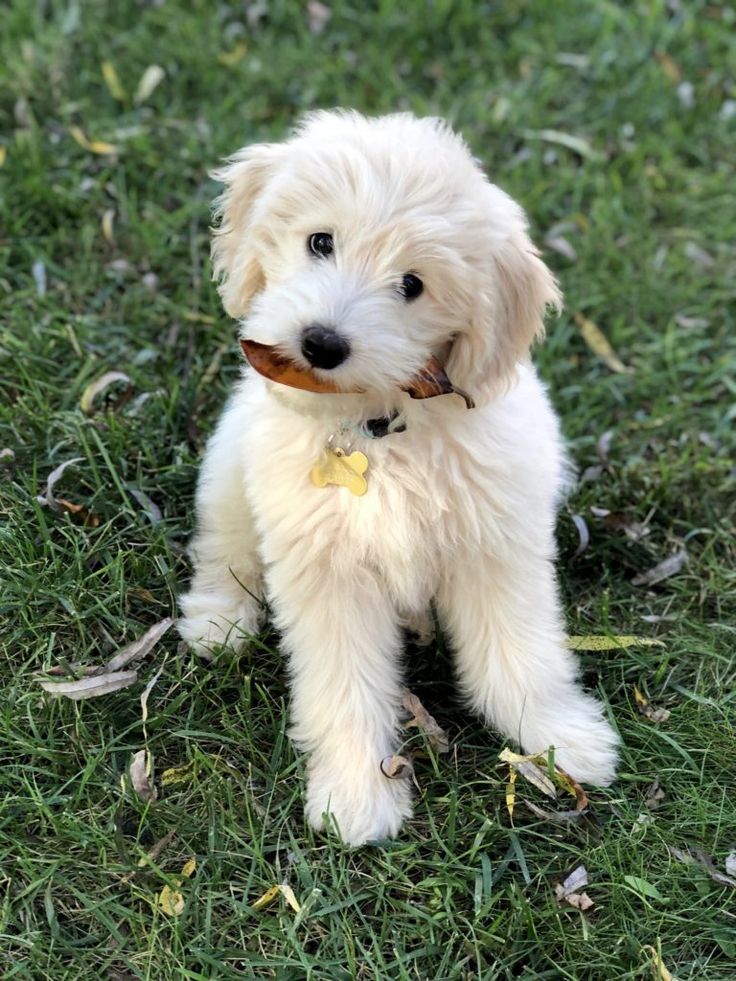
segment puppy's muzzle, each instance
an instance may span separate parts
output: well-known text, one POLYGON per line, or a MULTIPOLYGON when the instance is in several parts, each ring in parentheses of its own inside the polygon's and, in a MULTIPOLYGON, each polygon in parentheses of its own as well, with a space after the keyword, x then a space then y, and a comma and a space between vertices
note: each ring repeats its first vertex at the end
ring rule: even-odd
POLYGON ((301 337, 301 351, 304 357, 312 367, 328 370, 336 368, 346 360, 350 353, 350 346, 347 340, 332 328, 319 324, 313 324, 303 329, 301 337))

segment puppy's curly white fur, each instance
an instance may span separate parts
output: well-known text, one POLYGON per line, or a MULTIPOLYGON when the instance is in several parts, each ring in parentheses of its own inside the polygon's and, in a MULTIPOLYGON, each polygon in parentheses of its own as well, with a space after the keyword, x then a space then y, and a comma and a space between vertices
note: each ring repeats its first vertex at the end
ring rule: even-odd
POLYGON ((528 359, 530 344, 543 333, 544 308, 561 304, 557 285, 529 239, 522 208, 486 178, 463 142, 444 122, 399 114, 371 120, 349 112, 316 112, 283 144, 250 146, 237 154, 215 175, 225 183, 213 245, 214 265, 226 311, 241 322, 241 337, 276 346, 286 357, 350 394, 319 394, 287 388, 246 369, 206 451, 197 493, 198 527, 192 546, 194 574, 179 627, 183 637, 203 650, 226 641, 236 646, 259 627, 259 595, 267 594, 290 662, 293 738, 309 755, 306 815, 317 829, 329 811, 345 840, 354 844, 395 834, 412 809, 408 784, 384 778, 379 764, 396 750, 402 683, 401 624, 434 603, 455 650, 459 683, 474 711, 532 753, 555 746, 555 760, 579 780, 606 785, 615 775, 617 740, 598 703, 577 686, 575 657, 567 650, 553 566, 555 509, 566 482, 566 459, 555 414, 528 359), (354 497, 346 487, 312 485, 309 473, 332 435, 345 431, 369 460, 367 494, 354 497), (471 394, 477 406, 469 411, 456 395, 415 402, 401 389, 434 357, 442 360, 453 384, 471 394), (406 430, 371 440, 364 429, 366 420, 399 413, 406 430))

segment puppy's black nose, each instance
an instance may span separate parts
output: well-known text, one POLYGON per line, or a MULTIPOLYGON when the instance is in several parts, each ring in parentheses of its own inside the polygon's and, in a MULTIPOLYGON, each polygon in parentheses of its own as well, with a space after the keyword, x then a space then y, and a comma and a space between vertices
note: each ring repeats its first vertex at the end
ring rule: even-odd
POLYGON ((350 350, 349 342, 332 328, 319 324, 314 324, 305 328, 302 333, 301 351, 306 360, 314 367, 330 370, 336 367, 345 361, 349 356, 350 350))

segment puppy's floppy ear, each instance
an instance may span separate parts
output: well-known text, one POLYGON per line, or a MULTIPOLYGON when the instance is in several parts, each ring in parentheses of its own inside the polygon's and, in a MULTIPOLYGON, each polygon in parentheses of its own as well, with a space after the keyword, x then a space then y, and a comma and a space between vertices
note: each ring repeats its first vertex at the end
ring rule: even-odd
POLYGON ((511 231, 504 237, 490 235, 472 318, 467 330, 457 333, 447 368, 453 383, 466 390, 481 403, 513 381, 516 365, 527 357, 532 343, 544 335, 544 315, 546 308, 561 309, 562 297, 554 277, 542 260, 527 233, 525 216, 515 203, 503 195, 511 220, 511 231))
POLYGON ((253 226, 258 200, 270 178, 274 175, 283 157, 284 146, 275 144, 260 144, 245 148, 228 159, 224 166, 212 172, 211 177, 225 184, 225 190, 214 203, 214 218, 220 222, 213 230, 211 253, 213 265, 213 278, 220 282, 218 287, 226 313, 235 318, 245 316, 253 298, 264 285, 263 272, 258 258, 253 226))

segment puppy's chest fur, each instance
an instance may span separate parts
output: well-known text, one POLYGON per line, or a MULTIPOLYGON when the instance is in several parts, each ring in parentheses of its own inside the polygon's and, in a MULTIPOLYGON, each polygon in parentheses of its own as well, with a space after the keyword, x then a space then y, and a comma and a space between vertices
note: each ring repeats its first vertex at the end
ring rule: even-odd
POLYGON ((462 450, 441 434, 410 425, 406 431, 377 438, 339 437, 332 443, 363 452, 368 459, 367 492, 359 497, 340 486, 314 487, 309 474, 322 455, 335 422, 299 414, 275 402, 268 394, 255 392, 243 409, 243 432, 240 450, 245 456, 245 493, 255 517, 261 555, 266 566, 286 558, 307 564, 349 574, 351 567, 369 567, 378 572, 397 605, 405 611, 423 610, 436 591, 439 579, 460 542, 479 538, 485 494, 470 494, 462 450))

